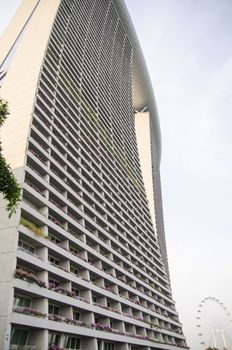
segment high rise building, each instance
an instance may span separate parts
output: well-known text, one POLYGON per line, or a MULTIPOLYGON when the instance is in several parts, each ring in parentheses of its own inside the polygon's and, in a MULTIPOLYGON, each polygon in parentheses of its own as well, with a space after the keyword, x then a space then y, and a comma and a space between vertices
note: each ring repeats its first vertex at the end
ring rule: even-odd
POLYGON ((0 251, 0 349, 36 350, 55 349, 109 350, 141 350, 186 349, 186 343, 171 294, 164 231, 159 170, 161 141, 158 118, 150 80, 137 38, 124 3, 120 0, 24 0, 0 42, 0 76, 1 86, 0 95, 9 102, 10 113, 1 133, 2 145, 6 159, 11 165, 22 188, 22 200, 16 214, 10 220, 5 209, 6 203, 1 200, 0 223, 1 240, 0 251))

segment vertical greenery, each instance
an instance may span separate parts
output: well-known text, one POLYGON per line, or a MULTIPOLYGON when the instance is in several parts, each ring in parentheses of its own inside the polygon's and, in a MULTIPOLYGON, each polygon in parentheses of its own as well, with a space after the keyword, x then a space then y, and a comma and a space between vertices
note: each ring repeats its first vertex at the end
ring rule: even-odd
MULTIPOLYGON (((3 198, 7 200, 8 204, 7 203, 7 208, 9 215, 10 218, 12 214, 16 212, 16 209, 20 200, 21 189, 20 189, 19 185, 16 180, 9 165, 7 164, 5 159, 2 154, 2 150, 1 143, 0 141, 0 191, 3 195, 3 198)), ((1 128, 9 113, 8 107, 8 103, 2 99, 0 97, 0 128, 1 128)))

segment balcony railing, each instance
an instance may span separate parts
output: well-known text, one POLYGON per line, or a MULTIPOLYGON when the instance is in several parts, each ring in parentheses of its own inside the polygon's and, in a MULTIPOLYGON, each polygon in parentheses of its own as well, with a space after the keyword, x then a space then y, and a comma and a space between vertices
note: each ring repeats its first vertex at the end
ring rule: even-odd
POLYGON ((9 350, 42 350, 42 348, 40 347, 35 346, 37 345, 23 345, 11 344, 9 350))

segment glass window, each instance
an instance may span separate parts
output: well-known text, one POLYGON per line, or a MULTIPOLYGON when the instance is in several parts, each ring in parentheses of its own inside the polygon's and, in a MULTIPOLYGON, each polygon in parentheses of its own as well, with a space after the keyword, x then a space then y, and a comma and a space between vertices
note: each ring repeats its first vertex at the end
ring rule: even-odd
POLYGON ((59 334, 51 332, 49 332, 49 345, 54 344, 54 345, 58 345, 59 341, 59 334))
POLYGON ((80 349, 80 338, 68 336, 65 337, 64 347, 68 349, 80 349))
POLYGON ((31 305, 31 299, 29 298, 23 297, 25 296, 15 295, 14 298, 14 307, 30 307, 31 305))
POLYGON ((34 254, 35 252, 35 248, 27 243, 23 241, 19 240, 18 242, 18 246, 24 249, 25 250, 26 250, 34 254))
POLYGON ((49 304, 49 310, 48 310, 50 315, 59 315, 59 306, 55 305, 53 305, 49 304))
POLYGON ((79 274, 78 269, 74 268, 76 267, 71 266, 70 268, 70 272, 78 276, 79 274))
POLYGON ((53 284, 52 285, 54 284, 56 287, 59 286, 59 282, 56 281, 52 279, 49 279, 49 284, 53 284))
POLYGON ((104 350, 114 350, 115 348, 114 349, 114 344, 112 343, 104 342, 104 350))
POLYGON ((50 234, 49 233, 48 237, 50 240, 52 242, 56 244, 59 244, 61 241, 57 238, 54 236, 50 234))
POLYGON ((12 331, 11 336, 11 340, 10 344, 19 345, 26 345, 28 335, 28 331, 20 329, 17 329, 13 328, 12 331))
POLYGON ((74 292, 78 297, 80 295, 80 291, 78 289, 74 288, 72 288, 72 292, 74 292))
POLYGON ((78 251, 74 248, 70 246, 70 251, 75 254, 78 254, 78 251))
POLYGON ((79 321, 80 319, 80 313, 75 311, 74 312, 74 319, 79 321))
POLYGON ((60 261, 56 258, 49 255, 48 257, 48 261, 53 264, 56 265, 60 265, 60 261))

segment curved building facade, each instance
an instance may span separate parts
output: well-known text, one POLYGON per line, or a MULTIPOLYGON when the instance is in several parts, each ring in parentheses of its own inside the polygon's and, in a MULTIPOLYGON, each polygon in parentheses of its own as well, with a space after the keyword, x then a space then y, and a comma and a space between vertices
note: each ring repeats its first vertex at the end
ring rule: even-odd
POLYGON ((161 151, 160 128, 152 87, 140 47, 124 2, 120 0, 24 0, 21 6, 0 41, 0 95, 9 102, 10 114, 1 132, 2 147, 5 155, 22 187, 22 200, 16 213, 10 220, 5 209, 7 203, 0 201, 0 226, 2 241, 0 248, 0 288, 1 292, 0 307, 0 348, 28 350, 62 349, 103 350, 140 350, 183 349, 187 347, 186 342, 171 293, 164 231, 159 167, 161 151))

